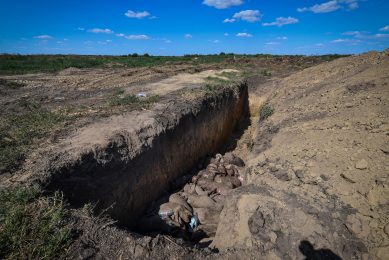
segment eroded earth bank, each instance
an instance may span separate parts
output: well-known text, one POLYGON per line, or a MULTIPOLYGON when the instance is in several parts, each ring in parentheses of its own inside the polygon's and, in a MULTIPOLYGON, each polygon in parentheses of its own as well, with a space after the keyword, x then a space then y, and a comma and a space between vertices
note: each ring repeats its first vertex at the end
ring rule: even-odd
POLYGON ((174 259, 182 258, 292 259, 383 259, 389 255, 389 179, 389 51, 381 53, 374 52, 340 59, 305 69, 292 75, 261 80, 256 76, 245 78, 236 70, 209 71, 193 74, 183 74, 128 90, 148 96, 158 95, 160 99, 146 108, 101 118, 78 128, 56 142, 32 153, 19 173, 8 178, 5 182, 38 184, 50 193, 56 190, 62 191, 71 208, 78 236, 64 254, 64 258, 112 258, 129 259, 133 258, 174 259), (95 215, 86 217, 84 213, 87 202, 93 204, 95 215))

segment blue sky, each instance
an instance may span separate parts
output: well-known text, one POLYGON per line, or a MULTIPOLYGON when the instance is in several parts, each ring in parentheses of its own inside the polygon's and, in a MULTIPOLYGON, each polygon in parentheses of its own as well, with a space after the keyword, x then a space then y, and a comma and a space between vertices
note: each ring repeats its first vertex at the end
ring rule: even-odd
POLYGON ((383 0, 163 0, 77 0, 58 1, 52 0, 0 0, 0 53, 9 53, 32 54, 38 53, 51 54, 110 54, 147 53, 155 55, 178 55, 198 53, 203 54, 225 52, 243 53, 300 54, 357 53, 373 50, 382 50, 389 47, 389 0, 383 0))

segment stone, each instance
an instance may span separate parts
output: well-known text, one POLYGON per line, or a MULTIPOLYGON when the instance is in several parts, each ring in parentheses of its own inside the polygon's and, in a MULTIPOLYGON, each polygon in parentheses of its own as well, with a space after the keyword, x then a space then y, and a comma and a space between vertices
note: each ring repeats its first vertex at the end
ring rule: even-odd
POLYGON ((278 168, 274 166, 272 167, 271 167, 268 169, 272 172, 277 172, 278 170, 278 168))
POLYGON ((359 160, 355 165, 355 168, 357 169, 364 170, 362 169, 367 169, 368 165, 368 162, 364 159, 359 160))
POLYGON ((389 223, 387 223, 384 228, 384 230, 385 234, 389 235, 389 223))
POLYGON ((267 163, 267 161, 265 160, 261 161, 256 165, 262 167, 266 165, 267 163))
POLYGON ((285 170, 281 170, 277 171, 275 174, 274 172, 274 176, 278 179, 282 181, 290 181, 291 178, 289 176, 287 171, 285 170))
POLYGON ((359 218, 355 215, 349 215, 347 218, 346 227, 347 225, 348 229, 352 230, 357 237, 361 239, 366 239, 370 233, 370 229, 369 224, 366 220, 363 220, 359 218))
POLYGON ((268 168, 271 172, 275 172, 279 170, 278 169, 274 163, 269 163, 269 168, 268 168))
POLYGON ((296 177, 298 177, 300 179, 304 177, 304 169, 301 167, 294 167, 293 170, 295 173, 296 177))
POLYGON ((255 174, 258 175, 263 175, 264 174, 264 170, 260 168, 255 168, 254 171, 255 174))
POLYGON ((381 151, 386 154, 389 154, 389 144, 386 144, 381 147, 381 151))
POLYGON ((273 232, 270 232, 269 237, 270 237, 270 241, 274 244, 276 243, 277 238, 277 234, 273 232))

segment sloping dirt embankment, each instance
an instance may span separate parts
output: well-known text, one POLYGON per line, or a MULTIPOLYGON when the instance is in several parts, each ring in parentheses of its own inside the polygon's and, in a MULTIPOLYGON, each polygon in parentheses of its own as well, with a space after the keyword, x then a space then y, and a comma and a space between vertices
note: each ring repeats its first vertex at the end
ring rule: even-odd
POLYGON ((267 105, 275 109, 274 114, 267 119, 259 122, 253 135, 252 151, 248 156, 247 185, 234 190, 227 199, 220 220, 213 245, 221 250, 234 248, 261 252, 262 259, 297 259, 304 256, 308 259, 319 259, 316 257, 341 257, 345 259, 387 259, 389 252, 389 181, 388 177, 389 163, 389 51, 381 53, 373 52, 341 59, 306 69, 283 79, 278 79, 252 88, 251 96, 255 95, 267 99, 267 105))

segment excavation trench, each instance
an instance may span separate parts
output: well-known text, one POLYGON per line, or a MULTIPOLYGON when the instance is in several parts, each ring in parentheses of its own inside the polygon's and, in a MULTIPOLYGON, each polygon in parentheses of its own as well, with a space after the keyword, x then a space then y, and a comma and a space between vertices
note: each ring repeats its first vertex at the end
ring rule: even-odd
MULTIPOLYGON (((181 189, 188 183, 192 182, 192 178, 186 178, 189 172, 192 176, 210 163, 215 154, 223 150, 237 130, 247 127, 248 109, 248 89, 246 84, 242 83, 234 87, 229 87, 211 95, 207 95, 193 105, 187 102, 176 100, 173 106, 168 107, 161 113, 157 113, 152 123, 133 132, 120 131, 111 137, 107 145, 96 147, 81 156, 77 162, 69 163, 58 169, 52 175, 47 185, 48 190, 61 190, 67 199, 73 207, 81 207, 87 203, 95 204, 97 211, 105 210, 122 227, 137 231, 141 231, 142 220, 149 216, 157 202, 163 203, 163 199, 168 200, 170 194, 181 189)), ((212 194, 218 193, 216 188, 212 194)))

